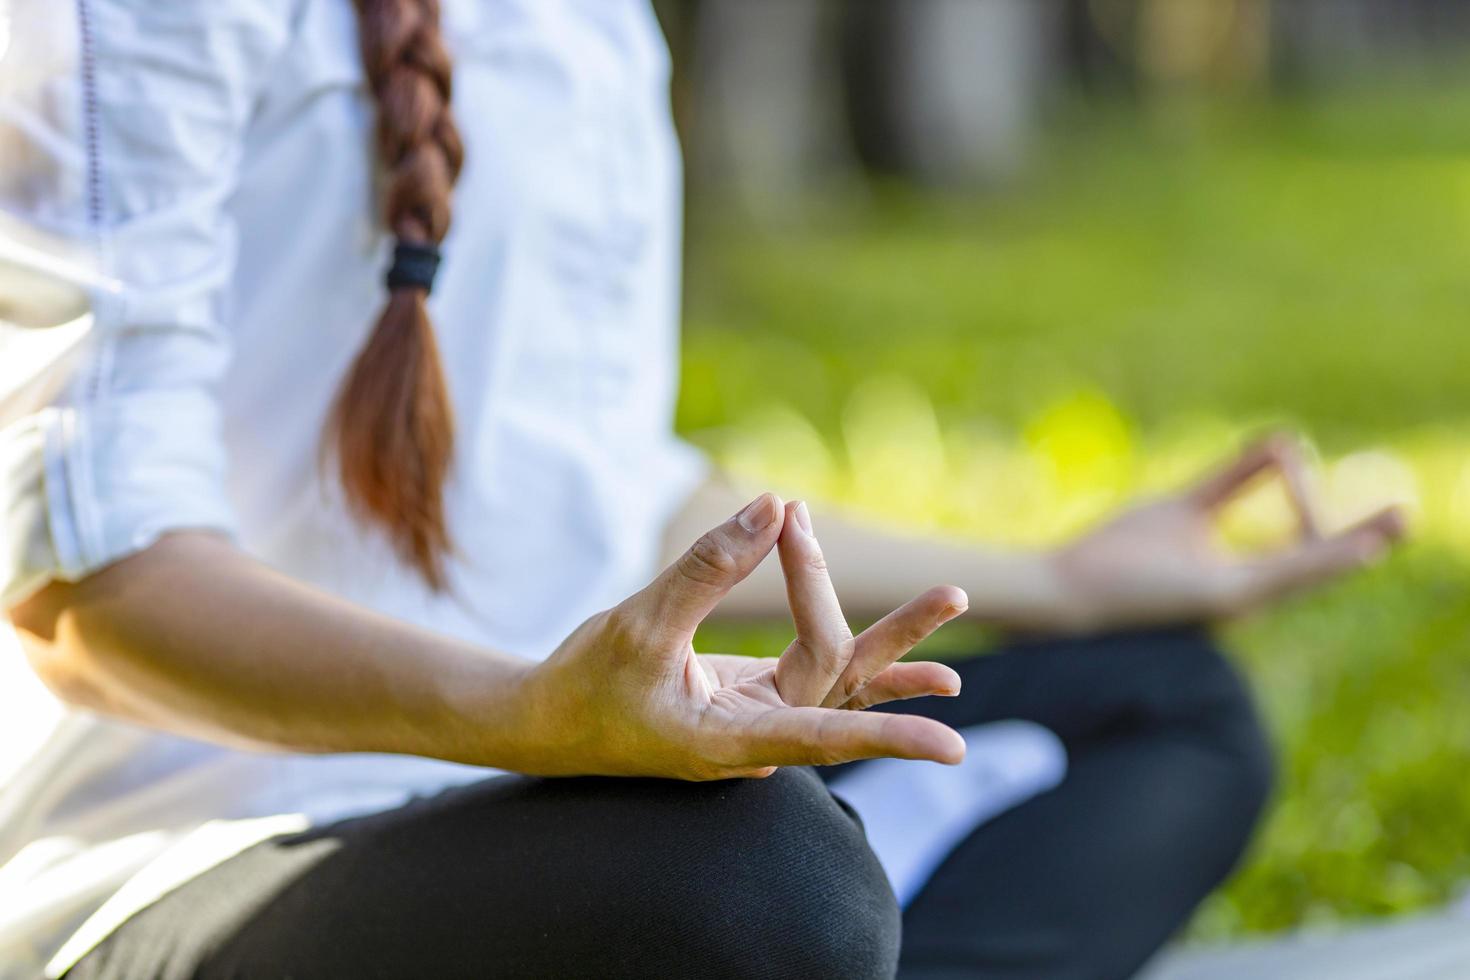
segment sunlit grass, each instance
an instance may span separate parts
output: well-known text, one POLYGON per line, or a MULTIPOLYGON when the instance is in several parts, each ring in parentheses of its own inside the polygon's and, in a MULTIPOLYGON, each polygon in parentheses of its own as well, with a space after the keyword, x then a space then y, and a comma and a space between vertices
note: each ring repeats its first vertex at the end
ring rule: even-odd
MULTIPOLYGON (((719 433, 705 433, 703 442, 729 469, 763 485, 829 500, 870 519, 926 531, 946 531, 1001 545, 1043 546, 1066 539, 1132 499, 1185 486, 1266 430, 1200 418, 1144 435, 1098 389, 1082 389, 1044 406, 1016 430, 960 420, 942 424, 922 387, 908 380, 877 376, 856 386, 842 408, 840 430, 830 440, 795 408, 775 400, 719 433)), ((1417 538, 1470 559, 1470 427, 1440 427, 1407 433, 1335 456, 1317 454, 1307 442, 1328 527, 1342 528, 1388 504, 1398 504, 1409 515, 1417 538)), ((1292 532, 1291 512, 1277 484, 1267 483, 1241 500, 1225 521, 1231 539, 1245 543, 1278 540, 1292 532)))
MULTIPOLYGON (((705 215, 693 235, 681 428, 732 469, 758 482, 823 499, 885 523, 1005 545, 1041 546, 1064 539, 1136 496, 1181 485, 1262 431, 1290 426, 1307 435, 1331 524, 1343 525, 1387 502, 1403 503, 1414 521, 1415 542, 1378 570, 1232 628, 1226 637, 1248 667, 1282 751, 1282 791, 1246 868, 1195 920, 1194 935, 1221 936, 1408 910, 1448 899, 1470 880, 1470 405, 1470 126, 1470 88, 1438 86, 1275 107, 1237 107, 1159 123, 1124 115, 1058 135, 1033 179, 1007 196, 941 197, 893 190, 817 202, 800 225, 763 231, 705 215)), ((1289 532, 1290 516, 1280 493, 1263 489, 1231 510, 1228 539, 1242 548, 1268 547, 1289 532)), ((750 649, 768 645, 765 633, 748 632, 750 649)))

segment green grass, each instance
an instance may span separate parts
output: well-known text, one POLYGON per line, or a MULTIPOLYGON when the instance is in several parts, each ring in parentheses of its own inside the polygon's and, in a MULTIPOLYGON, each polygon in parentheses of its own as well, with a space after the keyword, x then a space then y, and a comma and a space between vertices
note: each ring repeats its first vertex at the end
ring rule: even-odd
MULTIPOLYGON (((1376 571, 1232 628, 1227 636, 1251 674, 1281 747, 1282 790, 1246 867, 1196 918, 1193 935, 1219 937, 1410 910, 1447 899, 1470 880, 1470 272, 1470 86, 1430 87, 1393 86, 1292 103, 1196 106, 1065 114, 1025 182, 1002 193, 939 196, 895 187, 838 190, 814 200, 785 227, 761 229, 703 210, 692 232, 681 429, 736 471, 900 525, 1013 544, 1041 544, 1067 536, 1139 492, 1177 483, 1261 428, 1288 424, 1306 433, 1320 451, 1331 514, 1342 522, 1389 498, 1407 501, 1417 518, 1417 542, 1376 571)), ((1259 494, 1234 517, 1238 534, 1268 536, 1285 522, 1280 501, 1259 494)), ((779 629, 720 633, 724 645, 766 650, 779 629)))

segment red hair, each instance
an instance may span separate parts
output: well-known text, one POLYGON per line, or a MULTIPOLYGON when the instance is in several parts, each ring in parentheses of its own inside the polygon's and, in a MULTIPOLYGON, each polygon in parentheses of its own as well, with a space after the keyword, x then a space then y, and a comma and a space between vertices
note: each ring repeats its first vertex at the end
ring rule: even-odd
MULTIPOLYGON (((451 547, 442 496, 453 454, 454 429, 451 405, 426 301, 426 284, 395 282, 369 339, 357 357, 339 393, 328 424, 327 441, 335 448, 342 486, 354 511, 386 531, 397 550, 435 590, 445 587, 445 561, 451 547)), ((398 243, 437 247, 449 228, 451 192, 463 162, 463 145, 450 112, 451 63, 441 36, 439 0, 354 0, 359 20, 361 56, 377 110, 377 151, 385 173, 384 218, 398 243)))

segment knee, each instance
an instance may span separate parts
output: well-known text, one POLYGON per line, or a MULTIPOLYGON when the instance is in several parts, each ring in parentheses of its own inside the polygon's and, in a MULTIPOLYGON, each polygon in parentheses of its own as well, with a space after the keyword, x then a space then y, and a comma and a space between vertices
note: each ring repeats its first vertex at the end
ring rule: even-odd
POLYGON ((1228 782, 1231 797, 1239 803, 1241 811, 1254 820, 1269 798, 1276 780, 1275 759, 1270 737, 1262 721, 1248 683, 1209 632, 1201 629, 1171 633, 1161 654, 1170 667, 1171 681, 1178 702, 1174 707, 1176 716, 1192 726, 1222 761, 1221 779, 1228 782))
POLYGON ((723 875, 723 888, 707 892, 687 917, 702 935, 702 943, 720 963, 719 974, 734 977, 891 978, 897 968, 901 915, 888 882, 856 819, 848 814, 809 769, 781 769, 766 779, 730 783, 719 819, 733 824, 732 839, 741 842, 733 855, 742 869, 735 875, 723 875))

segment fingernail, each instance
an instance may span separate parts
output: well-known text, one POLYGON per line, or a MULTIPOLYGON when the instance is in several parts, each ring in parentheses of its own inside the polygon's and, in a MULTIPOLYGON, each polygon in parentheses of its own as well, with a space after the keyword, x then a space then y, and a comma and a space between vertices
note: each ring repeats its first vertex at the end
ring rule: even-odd
POLYGON ((799 501, 794 510, 794 515, 800 528, 809 536, 814 535, 811 519, 807 506, 804 501, 799 501))
POLYGON ((749 533, 757 533, 771 526, 778 516, 778 508, 772 493, 763 493, 741 510, 737 517, 739 525, 749 533))

